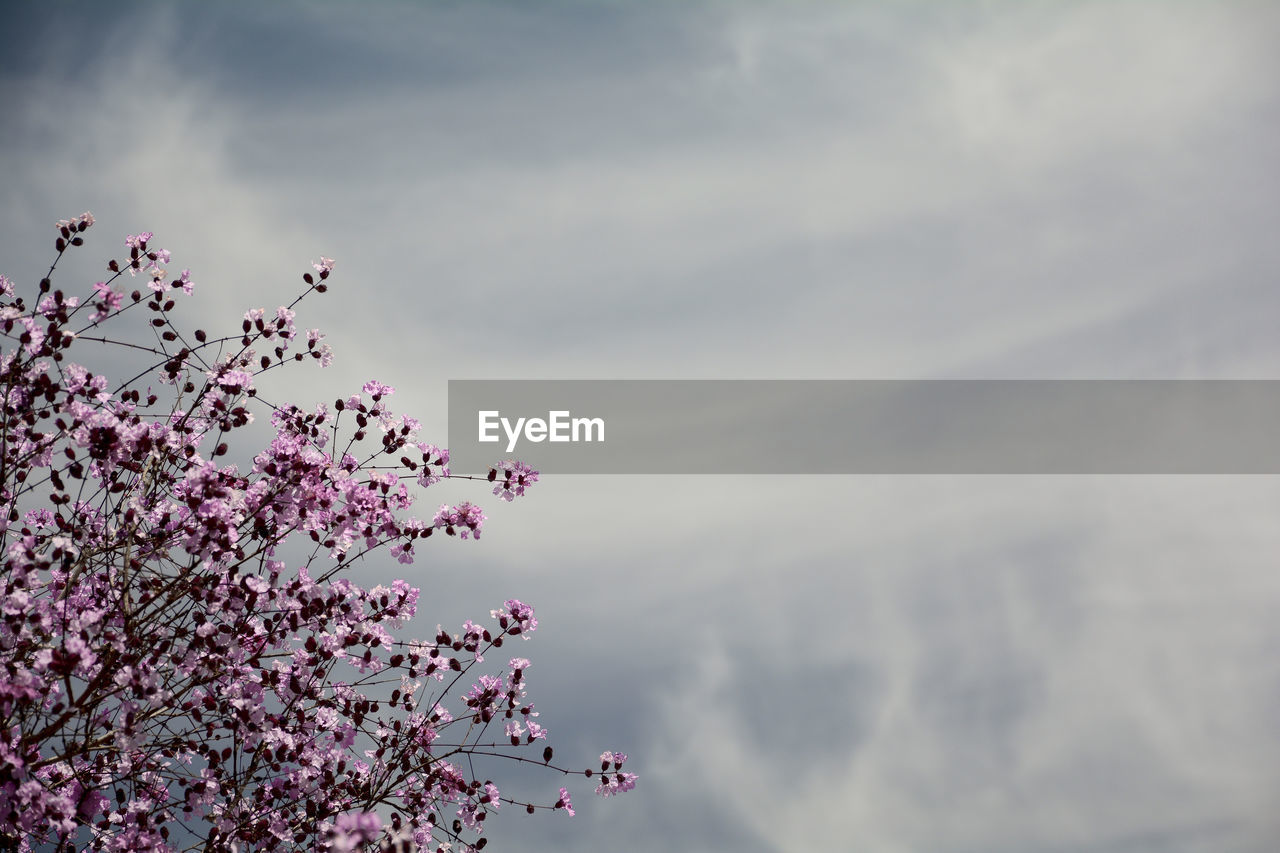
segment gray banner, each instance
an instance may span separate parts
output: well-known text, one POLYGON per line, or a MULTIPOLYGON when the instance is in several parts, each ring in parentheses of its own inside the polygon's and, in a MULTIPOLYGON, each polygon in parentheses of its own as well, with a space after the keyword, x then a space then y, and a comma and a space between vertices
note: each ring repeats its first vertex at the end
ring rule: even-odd
POLYGON ((589 474, 1280 474, 1280 381, 884 380, 449 380, 449 446, 455 473, 482 473, 499 460, 518 459, 546 473, 589 474))

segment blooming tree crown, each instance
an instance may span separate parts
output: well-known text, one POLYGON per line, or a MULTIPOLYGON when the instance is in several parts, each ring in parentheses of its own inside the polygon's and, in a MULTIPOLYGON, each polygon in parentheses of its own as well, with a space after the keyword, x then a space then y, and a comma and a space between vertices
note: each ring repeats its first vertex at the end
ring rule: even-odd
MULTIPOLYGON (((149 850, 372 850, 398 843, 436 851, 483 849, 485 821, 504 805, 575 813, 566 787, 550 802, 511 798, 478 771, 504 761, 536 763, 553 773, 600 777, 596 792, 605 797, 634 787, 622 753, 605 752, 599 770, 559 767, 526 689, 530 660, 512 656, 495 669, 484 667, 486 656, 537 628, 533 607, 512 598, 490 613, 490 621, 408 642, 392 635, 415 615, 420 590, 399 579, 362 589, 345 576, 351 563, 384 549, 400 563, 412 563, 432 533, 479 539, 486 516, 472 502, 441 506, 429 521, 408 515, 418 491, 451 476, 448 451, 419 439, 419 422, 389 408, 394 388, 374 380, 332 406, 271 403, 259 389, 263 376, 298 361, 332 362, 321 332, 297 329, 295 308, 302 297, 326 291, 335 262, 323 257, 303 277, 306 290, 288 305, 245 312, 238 333, 217 336, 176 323, 177 298, 194 290, 189 270, 171 275, 169 252, 154 247, 150 231, 126 237, 127 258, 109 261, 110 277, 75 295, 52 286, 57 263, 95 222, 89 213, 57 223, 56 258, 31 305, 1 275, 0 436, 0 846, 11 849, 149 850), (113 344, 148 360, 144 370, 119 383, 70 356, 89 345, 113 344), (244 466, 228 463, 232 436, 266 413, 272 437, 244 466), (150 339, 139 342, 111 336, 125 316, 143 319, 150 339)), ((507 460, 482 477, 504 501, 524 494, 539 474, 521 463, 507 460)))

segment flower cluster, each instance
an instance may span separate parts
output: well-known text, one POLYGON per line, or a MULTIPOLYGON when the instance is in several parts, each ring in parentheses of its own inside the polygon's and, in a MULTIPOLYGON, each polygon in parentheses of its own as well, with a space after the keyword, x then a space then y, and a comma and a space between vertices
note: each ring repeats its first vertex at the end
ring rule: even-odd
POLYGON ((444 528, 446 533, 451 536, 458 535, 463 539, 467 539, 469 534, 479 539, 483 522, 487 519, 479 507, 469 502, 464 502, 455 506, 441 505, 433 520, 433 527, 438 528, 444 528))
POLYGON ((493 490, 493 494, 505 501, 512 501, 516 497, 524 495, 526 488, 537 482, 539 473, 524 463, 513 460, 508 460, 491 469, 488 476, 489 481, 498 483, 493 490))
POLYGON ((596 793, 604 797, 629 791, 634 788, 637 777, 634 773, 624 772, 620 769, 627 758, 626 753, 606 751, 600 755, 601 768, 601 780, 596 789, 596 793))
MULTIPOLYGON (((0 585, 0 848, 121 851, 232 850, 477 850, 485 846, 484 822, 504 804, 574 813, 567 788, 546 805, 509 797, 479 772, 486 760, 530 761, 559 774, 594 775, 554 765, 550 745, 535 760, 521 753, 548 735, 527 697, 529 659, 511 656, 504 667, 484 669, 485 654, 537 629, 533 607, 513 598, 491 612, 488 626, 467 620, 457 634, 438 628, 429 642, 394 637, 415 615, 420 591, 401 579, 363 589, 346 578, 348 566, 381 550, 407 564, 434 530, 477 540, 486 516, 471 502, 442 507, 429 522, 409 515, 417 491, 450 476, 447 451, 418 439, 419 422, 389 409, 393 387, 371 380, 356 394, 308 408, 270 401, 264 376, 292 362, 333 358, 319 331, 298 332, 292 304, 246 312, 236 333, 218 336, 177 324, 175 295, 192 292, 191 274, 168 275, 169 254, 146 232, 126 238, 127 259, 108 263, 112 276, 77 296, 52 287, 56 259, 30 306, 0 277, 0 585), (122 385, 70 357, 80 341, 115 344, 147 361, 122 385), (265 413, 271 429, 268 444, 241 466, 228 461, 234 437, 265 413), (147 338, 106 337, 105 327, 125 314, 142 315, 147 338), (125 271, 150 283, 129 293, 119 284, 125 271)), ((507 461, 490 471, 496 494, 510 501, 537 480, 537 472, 507 461)), ((621 753, 604 753, 598 795, 609 796, 635 786, 621 753)), ((57 256, 82 243, 93 216, 58 222, 57 256)), ((334 261, 323 257, 303 278, 307 294, 325 291, 334 261)))

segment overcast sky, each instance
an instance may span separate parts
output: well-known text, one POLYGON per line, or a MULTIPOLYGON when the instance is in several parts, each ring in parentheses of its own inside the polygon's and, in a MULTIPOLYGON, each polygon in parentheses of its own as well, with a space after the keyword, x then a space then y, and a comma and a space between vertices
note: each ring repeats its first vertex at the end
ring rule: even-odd
MULTIPOLYGON (((150 229, 198 285, 186 314, 211 330, 291 299, 311 259, 337 258, 333 292, 302 306, 300 326, 324 328, 338 358, 330 370, 296 370, 290 388, 302 405, 349 395, 371 377, 398 388, 394 401, 443 443, 447 379, 1280 378, 1280 51, 1280 5, 1267 2, 698 3, 66 4, 4 4, 0 46, 0 271, 28 285, 48 267, 55 220, 92 209, 98 221, 62 286, 89 285, 126 234, 150 229)), ((1274 851, 1280 844, 1280 484, 1275 477, 744 477, 549 477, 512 506, 483 502, 491 517, 481 542, 436 541, 408 572, 424 590, 418 635, 483 614, 509 596, 534 603, 542 624, 529 646, 531 691, 560 756, 588 761, 605 748, 629 752, 641 785, 616 803, 577 793, 578 816, 501 814, 489 849, 540 851, 1142 851, 1274 851)), ((403 566, 385 561, 360 569, 368 584, 399 576, 403 566)), ((424 506, 486 495, 454 482, 424 506)))

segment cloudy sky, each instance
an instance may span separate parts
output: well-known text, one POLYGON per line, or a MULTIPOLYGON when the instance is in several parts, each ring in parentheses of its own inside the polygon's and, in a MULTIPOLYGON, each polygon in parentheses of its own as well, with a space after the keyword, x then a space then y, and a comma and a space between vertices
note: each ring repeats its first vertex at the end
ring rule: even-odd
MULTIPOLYGON (((150 229, 200 288, 185 310, 208 329, 291 299, 305 265, 322 254, 338 259, 333 292, 303 307, 300 324, 326 329, 338 360, 328 371, 297 370, 290 390, 305 405, 350 394, 372 377, 397 387, 396 403, 443 443, 447 379, 1280 378, 1280 167, 1280 6, 1266 2, 678 3, 416 4, 9 4, 0 13, 0 272, 29 283, 49 264, 53 221, 91 209, 99 221, 63 285, 89 284, 125 234, 150 229)), ((1273 851, 1280 842, 1280 483, 1273 477, 970 476, 740 477, 550 476, 515 505, 494 505, 481 542, 439 541, 409 574, 424 590, 420 634, 482 614, 512 595, 535 604, 542 624, 527 650, 534 698, 561 757, 630 752, 641 787, 617 802, 594 801, 581 786, 578 817, 504 815, 489 849, 667 851, 1273 851)), ((426 503, 484 496, 453 482, 426 503)), ((399 575, 395 563, 362 567, 367 583, 399 575)))

